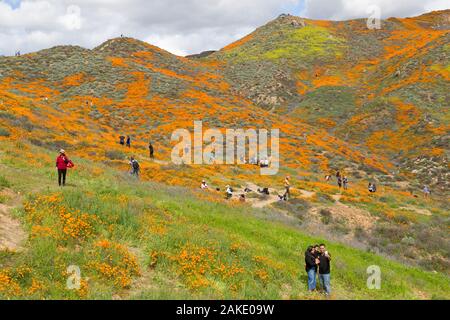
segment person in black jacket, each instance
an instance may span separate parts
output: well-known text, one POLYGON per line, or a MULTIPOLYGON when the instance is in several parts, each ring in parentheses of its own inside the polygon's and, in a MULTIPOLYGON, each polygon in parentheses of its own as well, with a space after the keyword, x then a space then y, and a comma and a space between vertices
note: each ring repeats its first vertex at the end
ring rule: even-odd
POLYGON ((149 153, 150 159, 154 159, 154 148, 151 141, 150 143, 149 141, 149 153))
POLYGON ((331 268, 331 256, 326 249, 325 245, 321 243, 320 248, 320 255, 317 260, 319 268, 319 281, 321 286, 325 291, 325 293, 327 296, 331 294, 330 274, 331 268))
POLYGON ((316 258, 314 254, 314 247, 310 245, 305 253, 305 269, 307 273, 308 277, 308 290, 313 292, 316 288, 316 275, 317 269, 316 258))

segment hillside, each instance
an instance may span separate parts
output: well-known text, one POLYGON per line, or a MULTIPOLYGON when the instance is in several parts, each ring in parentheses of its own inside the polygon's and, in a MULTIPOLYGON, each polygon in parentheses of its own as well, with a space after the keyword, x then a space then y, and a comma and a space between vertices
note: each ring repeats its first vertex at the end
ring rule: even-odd
MULTIPOLYGON (((0 298, 105 299, 188 299, 195 298, 218 299, 321 299, 320 295, 308 295, 305 290, 305 278, 302 265, 303 248, 312 243, 319 243, 325 240, 305 235, 289 224, 290 219, 280 220, 281 211, 276 210, 254 209, 238 204, 229 206, 216 194, 207 198, 200 192, 148 182, 139 182, 106 166, 82 159, 74 159, 78 168, 71 177, 72 182, 63 192, 52 183, 52 153, 24 143, 2 143, 0 166, 5 176, 2 181, 11 181, 9 187, 23 194, 33 193, 25 200, 23 208, 13 214, 24 222, 24 228, 29 235, 26 248, 14 251, 2 251, 0 255, 0 298), (80 290, 66 290, 67 265, 76 265, 80 267, 82 278, 80 290), (30 167, 30 161, 37 153, 41 159, 30 167)), ((337 299, 413 299, 448 298, 449 277, 405 266, 378 256, 335 243, 327 242, 329 250, 335 255, 333 282, 334 292, 333 297, 337 299), (381 290, 369 290, 366 286, 366 268, 371 265, 378 265, 383 271, 383 286, 381 290)))
POLYGON ((206 61, 219 63, 224 69, 224 74, 231 84, 233 91, 252 100, 258 106, 326 129, 337 137, 366 147, 375 154, 384 154, 398 166, 398 170, 407 175, 416 176, 421 183, 432 184, 444 193, 449 187, 448 157, 449 105, 448 83, 449 79, 450 10, 428 13, 415 18, 398 19, 394 18, 383 21, 381 30, 368 30, 364 19, 340 22, 315 21, 287 15, 283 15, 240 40, 207 57, 206 61))
POLYGON ((325 241, 333 255, 334 299, 416 299, 449 298, 448 191, 450 173, 448 163, 448 113, 449 41, 448 10, 418 17, 383 21, 382 30, 368 31, 363 20, 339 22, 317 21, 283 15, 240 40, 216 52, 211 51, 183 58, 133 38, 113 38, 91 50, 75 46, 60 46, 17 57, 0 57, 0 298, 67 298, 122 299, 163 298, 322 299, 320 295, 307 296, 302 254, 308 245, 325 241), (280 129, 281 166, 278 175, 263 176, 255 165, 176 165, 171 162, 171 132, 180 128, 191 130, 196 120, 202 120, 204 128, 280 129), (57 187, 53 161, 59 148, 64 148, 77 166, 69 172, 69 185, 63 189, 57 187), (64 288, 69 264, 79 265, 83 274, 82 291, 69 291, 64 288), (383 290, 368 290, 366 268, 371 265, 379 265, 383 273, 383 290), (345 191, 323 177, 338 170, 350 178, 350 188, 345 191), (137 157, 141 165, 141 181, 136 181, 127 174, 129 156, 137 157), (286 202, 278 201, 286 174, 292 176, 292 199, 286 202), (129 149, 119 144, 120 135, 131 135, 133 145, 129 149), (226 201, 223 194, 226 184, 237 190, 233 199, 226 201), (432 198, 426 198, 420 193, 425 184, 432 188, 432 198), (376 181, 379 191, 369 195, 366 184, 376 181), (148 158, 148 141, 155 145, 155 160, 148 158), (250 187, 246 203, 240 203, 237 197, 250 187), (199 191, 201 179, 207 180, 211 190, 199 191), (257 188, 269 187, 270 195, 257 194, 257 188))

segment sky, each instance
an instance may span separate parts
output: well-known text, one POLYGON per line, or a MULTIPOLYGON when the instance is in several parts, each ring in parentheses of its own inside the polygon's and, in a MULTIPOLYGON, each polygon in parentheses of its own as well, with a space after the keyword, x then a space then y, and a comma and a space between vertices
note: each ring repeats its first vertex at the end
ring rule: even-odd
POLYGON ((132 37, 148 42, 178 55, 197 53, 202 51, 219 49, 251 32, 256 28, 284 13, 315 19, 343 20, 369 17, 375 5, 379 8, 382 18, 414 16, 434 10, 450 9, 450 0, 269 0, 0 0, 0 55, 13 55, 17 51, 24 53, 36 51, 58 45, 79 45, 86 48, 93 48, 107 40, 122 35, 132 37))

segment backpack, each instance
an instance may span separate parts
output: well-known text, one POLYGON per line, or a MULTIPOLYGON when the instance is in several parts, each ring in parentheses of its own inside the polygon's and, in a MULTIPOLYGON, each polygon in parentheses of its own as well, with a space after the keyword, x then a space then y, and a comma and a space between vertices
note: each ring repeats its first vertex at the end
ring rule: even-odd
POLYGON ((138 164, 137 160, 135 160, 132 162, 132 166, 135 171, 138 171, 140 167, 139 162, 138 164))

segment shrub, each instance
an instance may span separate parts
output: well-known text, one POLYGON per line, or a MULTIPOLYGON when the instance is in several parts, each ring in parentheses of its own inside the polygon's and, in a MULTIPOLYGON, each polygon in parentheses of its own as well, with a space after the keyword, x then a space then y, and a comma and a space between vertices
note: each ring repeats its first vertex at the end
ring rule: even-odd
POLYGON ((408 217, 404 215, 400 214, 395 216, 394 217, 393 219, 396 223, 406 225, 410 223, 410 221, 408 217))
POLYGON ((8 197, 4 196, 5 195, 0 195, 0 204, 3 204, 7 202, 8 201, 8 197))
POLYGON ((317 198, 319 202, 324 203, 333 203, 335 202, 333 198, 328 194, 320 192, 319 191, 316 195, 317 198))
POLYGON ((330 210, 326 209, 321 209, 319 212, 320 216, 321 214, 321 219, 322 223, 327 224, 329 224, 332 220, 332 214, 330 210))
POLYGON ((8 137, 10 136, 10 132, 4 128, 0 127, 0 137, 8 137))
POLYGON ((307 213, 310 206, 308 202, 302 199, 291 199, 287 202, 283 201, 279 201, 274 204, 274 208, 275 207, 279 209, 287 211, 301 221, 305 218, 306 213, 307 213))
POLYGON ((368 238, 368 234, 367 233, 361 226, 357 226, 354 230, 354 234, 357 239, 360 240, 366 240, 368 238))
POLYGON ((105 154, 106 157, 111 160, 123 160, 126 156, 122 151, 116 150, 108 150, 110 151, 106 151, 105 154))
POLYGON ((331 226, 332 230, 340 234, 349 234, 351 230, 349 230, 351 229, 342 222, 338 222, 340 223, 334 224, 331 226))

